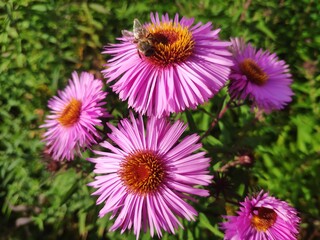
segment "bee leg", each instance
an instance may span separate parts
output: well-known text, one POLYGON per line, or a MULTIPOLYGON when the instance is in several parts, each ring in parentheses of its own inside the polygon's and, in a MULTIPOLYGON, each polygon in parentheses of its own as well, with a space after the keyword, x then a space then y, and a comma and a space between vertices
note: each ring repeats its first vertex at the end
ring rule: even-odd
POLYGON ((138 54, 140 59, 142 59, 141 55, 139 50, 137 50, 138 54))

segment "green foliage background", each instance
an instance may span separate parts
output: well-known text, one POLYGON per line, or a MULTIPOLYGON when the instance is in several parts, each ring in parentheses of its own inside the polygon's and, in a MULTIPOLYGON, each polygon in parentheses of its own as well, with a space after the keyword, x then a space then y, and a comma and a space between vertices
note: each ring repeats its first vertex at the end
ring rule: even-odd
MULTIPOLYGON (((228 173, 216 177, 216 181, 210 188, 213 197, 200 200, 195 207, 200 212, 197 221, 192 223, 183 221, 186 230, 179 230, 176 235, 164 235, 164 239, 222 239, 223 235, 217 224, 222 221, 220 215, 232 212, 237 209, 230 202, 241 201, 247 193, 264 188, 278 198, 285 200, 298 209, 302 219, 300 239, 320 239, 320 197, 319 193, 320 153, 320 72, 319 68, 320 56, 320 3, 314 0, 289 0, 271 1, 259 0, 145 1, 114 1, 6 0, 0 3, 0 46, 1 50, 0 77, 0 239, 136 239, 132 233, 107 232, 112 223, 107 217, 96 219, 101 206, 95 206, 96 197, 89 196, 94 191, 85 184, 93 180, 92 165, 83 158, 69 164, 53 164, 43 152, 44 144, 40 141, 43 130, 38 129, 48 111, 46 107, 48 99, 64 87, 72 71, 89 71, 101 78, 100 71, 108 58, 100 53, 105 44, 115 42, 122 29, 131 29, 133 19, 138 16, 141 22, 149 21, 149 12, 169 13, 171 17, 177 12, 182 16, 192 17, 201 22, 211 21, 215 27, 221 28, 221 38, 226 40, 231 37, 242 36, 256 46, 275 52, 289 64, 294 79, 293 88, 295 95, 291 104, 283 111, 260 118, 255 117, 247 106, 230 109, 209 136, 203 140, 204 148, 213 160, 212 171, 217 169, 245 153, 253 155, 256 163, 250 168, 238 166, 229 169, 228 173)), ((195 111, 191 111, 175 116, 189 123, 189 132, 203 133, 224 104, 225 88, 219 95, 195 111)), ((108 98, 108 109, 112 109, 115 116, 114 123, 127 114, 126 105, 118 101, 116 95, 109 93, 108 98)), ((142 239, 149 239, 149 234, 143 234, 142 239)))

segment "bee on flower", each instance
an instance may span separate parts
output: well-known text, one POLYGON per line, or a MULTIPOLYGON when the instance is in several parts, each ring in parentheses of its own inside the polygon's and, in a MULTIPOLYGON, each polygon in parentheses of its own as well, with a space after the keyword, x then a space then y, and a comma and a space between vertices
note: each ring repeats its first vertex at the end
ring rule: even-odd
POLYGON ((119 43, 107 45, 102 54, 110 54, 111 58, 102 72, 108 83, 113 83, 112 90, 118 94, 121 100, 128 101, 128 105, 133 108, 137 113, 160 117, 183 111, 189 108, 193 109, 213 97, 225 84, 230 73, 230 68, 233 64, 231 58, 231 53, 227 50, 231 43, 219 40, 218 34, 221 29, 212 29, 212 24, 209 22, 205 24, 200 23, 194 24, 194 20, 183 17, 179 20, 178 14, 171 20, 167 13, 160 18, 158 14, 151 13, 151 23, 141 24, 138 19, 134 19, 133 32, 124 29, 119 43))

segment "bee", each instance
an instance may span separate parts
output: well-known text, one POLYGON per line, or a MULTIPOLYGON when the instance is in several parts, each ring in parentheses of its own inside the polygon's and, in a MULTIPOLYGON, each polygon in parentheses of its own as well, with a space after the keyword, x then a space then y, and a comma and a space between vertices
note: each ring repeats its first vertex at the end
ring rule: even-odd
POLYGON ((134 41, 133 42, 137 44, 138 52, 140 59, 141 57, 140 53, 147 57, 153 56, 155 53, 155 49, 153 43, 154 43, 154 39, 152 35, 146 28, 142 26, 138 19, 134 19, 133 24, 133 33, 126 30, 122 30, 122 33, 124 37, 128 37, 129 38, 134 37, 134 41))

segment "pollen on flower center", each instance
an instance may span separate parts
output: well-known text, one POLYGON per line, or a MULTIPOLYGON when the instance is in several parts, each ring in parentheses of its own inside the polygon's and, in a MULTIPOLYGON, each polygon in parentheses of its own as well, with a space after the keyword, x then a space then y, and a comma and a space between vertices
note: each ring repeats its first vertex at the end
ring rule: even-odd
POLYGON ((162 160, 155 152, 148 150, 144 150, 142 151, 138 151, 128 155, 122 163, 119 172, 120 177, 125 185, 129 191, 140 194, 144 194, 151 193, 157 190, 160 185, 162 184, 165 177, 165 168, 164 164, 162 160))
POLYGON ((72 98, 70 102, 66 106, 62 112, 58 120, 62 125, 67 127, 71 126, 78 121, 81 113, 81 108, 82 104, 79 100, 72 98))
POLYGON ((260 86, 264 85, 267 81, 268 79, 268 75, 251 59, 246 59, 242 61, 239 66, 242 73, 243 74, 248 78, 248 80, 255 84, 260 86))
POLYGON ((187 28, 175 23, 162 23, 159 25, 151 25, 146 27, 151 36, 153 46, 155 50, 155 53, 147 59, 156 64, 162 66, 166 66, 172 64, 183 62, 192 54, 194 46, 194 41, 192 37, 192 33, 187 28))
POLYGON ((251 220, 251 225, 258 231, 262 231, 264 232, 274 225, 276 221, 277 217, 277 213, 273 210, 268 208, 262 207, 257 207, 259 208, 254 208, 254 211, 258 214, 253 213, 253 216, 251 220))

